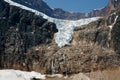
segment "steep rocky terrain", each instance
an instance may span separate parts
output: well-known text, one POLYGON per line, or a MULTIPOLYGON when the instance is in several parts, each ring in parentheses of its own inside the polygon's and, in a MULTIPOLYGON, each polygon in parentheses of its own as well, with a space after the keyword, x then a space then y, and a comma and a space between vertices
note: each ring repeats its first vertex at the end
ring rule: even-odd
MULTIPOLYGON (((47 71, 47 73, 57 73, 70 74, 82 72, 89 72, 98 70, 102 70, 107 69, 116 68, 120 66, 119 61, 120 61, 119 50, 119 45, 115 45, 119 43, 119 37, 118 39, 119 32, 115 31, 113 31, 115 27, 115 25, 111 32, 109 27, 107 26, 109 21, 109 18, 107 19, 101 19, 97 21, 91 23, 87 25, 81 26, 75 30, 74 36, 73 40, 69 46, 66 46, 62 48, 58 48, 54 43, 54 42, 48 45, 37 46, 30 50, 27 55, 29 55, 28 59, 32 60, 34 58, 31 56, 36 56, 36 58, 38 62, 33 62, 29 68, 34 69, 32 70, 39 68, 43 68, 38 65, 40 64, 42 65, 45 71, 47 71), (39 56, 37 53, 41 52, 41 49, 44 53, 44 55, 42 54, 40 55, 44 56, 43 62, 42 64, 40 58, 37 59, 37 56, 39 56), (33 63, 37 65, 32 67, 33 63), (114 36, 114 38, 111 37, 114 36), (115 33, 116 35, 114 35, 115 33), (116 54, 117 53, 119 54, 116 54)), ((108 17, 115 18, 112 16, 115 15, 114 14, 108 17)), ((120 25, 117 23, 119 18, 118 18, 116 24, 120 25)), ((111 24, 114 22, 114 18, 113 20, 111 24)))
MULTIPOLYGON (((25 59, 25 53, 27 53, 27 50, 32 47, 35 46, 42 44, 49 44, 52 40, 54 36, 54 32, 55 34, 58 30, 56 28, 55 24, 47 21, 48 20, 44 19, 40 16, 36 16, 35 14, 25 10, 23 10, 14 6, 9 6, 9 4, 2 1, 0 1, 0 33, 0 51, 1 59, 0 61, 5 63, 6 67, 8 67, 8 61, 12 63, 9 64, 14 63, 10 60, 13 59, 17 56, 16 55, 20 56, 15 60, 21 60, 25 59), (10 54, 11 56, 11 57, 9 56, 10 54)), ((19 62, 17 61, 13 60, 15 61, 13 62, 19 62)))
POLYGON ((15 69, 26 70, 31 71, 32 70, 43 73, 50 73, 48 74, 60 73, 65 75, 70 74, 74 74, 82 72, 86 73, 95 71, 99 70, 112 69, 119 67, 120 67, 120 36, 119 38, 120 32, 120 14, 118 5, 117 4, 116 8, 115 12, 110 12, 111 14, 104 18, 102 18, 89 24, 76 27, 74 31, 74 35, 72 40, 69 45, 67 45, 61 48, 56 45, 55 40, 55 35, 58 31, 55 24, 48 21, 41 16, 36 15, 33 13, 29 11, 21 9, 21 8, 10 5, 2 0, 0 0, 0 69, 15 69))

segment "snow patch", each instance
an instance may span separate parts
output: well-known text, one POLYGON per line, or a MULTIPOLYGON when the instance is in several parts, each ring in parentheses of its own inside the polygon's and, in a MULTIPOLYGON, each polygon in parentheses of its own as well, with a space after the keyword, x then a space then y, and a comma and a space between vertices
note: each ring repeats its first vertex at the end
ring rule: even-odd
POLYGON ((115 24, 117 20, 118 16, 117 15, 113 24, 115 24))
POLYGON ((64 76, 61 74, 55 74, 51 75, 47 75, 46 77, 54 78, 55 77, 62 78, 64 76))
POLYGON ((97 11, 95 10, 100 10, 106 8, 104 7, 100 8, 92 9, 94 10, 97 11))
POLYGON ((30 80, 34 78, 38 79, 42 79, 45 80, 45 78, 46 80, 45 75, 41 75, 41 74, 33 71, 31 72, 22 71, 18 70, 14 70, 10 69, 12 70, 0 70, 0 80, 30 80))
POLYGON ((55 23, 57 27, 58 31, 57 35, 56 33, 55 42, 59 45, 57 46, 62 47, 69 44, 73 37, 75 27, 88 24, 91 22, 95 21, 101 18, 99 17, 90 18, 77 20, 72 21, 74 20, 68 20, 58 19, 50 17, 43 13, 38 11, 25 6, 17 3, 10 0, 3 0, 9 3, 11 5, 16 6, 21 8, 32 12, 36 14, 37 15, 39 15, 51 22, 55 23))
POLYGON ((30 3, 26 2, 25 1, 26 4, 31 5, 30 3))

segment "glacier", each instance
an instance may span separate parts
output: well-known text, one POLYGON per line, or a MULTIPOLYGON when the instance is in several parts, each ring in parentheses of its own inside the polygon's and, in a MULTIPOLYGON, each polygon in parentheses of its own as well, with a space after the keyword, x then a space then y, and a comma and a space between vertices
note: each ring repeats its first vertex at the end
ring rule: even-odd
POLYGON ((62 47, 69 44, 73 37, 74 31, 74 29, 78 26, 80 26, 88 24, 101 18, 102 17, 96 17, 83 19, 77 20, 68 20, 58 19, 50 17, 43 13, 38 11, 25 6, 12 1, 13 0, 3 0, 6 2, 10 4, 11 5, 16 6, 21 8, 32 12, 36 14, 37 15, 41 16, 51 22, 55 23, 58 30, 58 33, 57 31, 55 38, 55 42, 59 45, 57 46, 62 47))

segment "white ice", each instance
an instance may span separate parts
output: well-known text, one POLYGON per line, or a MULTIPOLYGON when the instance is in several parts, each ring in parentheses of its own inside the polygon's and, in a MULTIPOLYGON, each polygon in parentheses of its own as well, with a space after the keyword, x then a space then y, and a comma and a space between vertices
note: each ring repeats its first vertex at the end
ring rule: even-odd
POLYGON ((30 80, 34 78, 39 79, 45 80, 45 78, 46 80, 45 75, 41 75, 40 73, 32 71, 33 72, 29 72, 17 70, 10 69, 12 70, 0 70, 0 80, 30 80))

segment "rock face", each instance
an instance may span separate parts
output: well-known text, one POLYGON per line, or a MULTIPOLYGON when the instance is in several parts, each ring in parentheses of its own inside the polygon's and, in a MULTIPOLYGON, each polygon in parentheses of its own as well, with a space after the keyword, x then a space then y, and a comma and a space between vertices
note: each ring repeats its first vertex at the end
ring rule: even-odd
POLYGON ((55 44, 54 37, 55 33, 58 31, 55 24, 47 21, 47 20, 42 18, 41 16, 37 16, 33 13, 14 6, 10 6, 7 2, 6 4, 3 0, 0 0, 0 52, 0 69, 9 68, 32 71, 30 70, 32 70, 44 73, 51 73, 49 74, 59 73, 66 74, 64 75, 82 72, 89 72, 93 71, 106 69, 111 68, 115 68, 120 66, 120 55, 115 53, 120 53, 120 45, 119 47, 120 40, 120 36, 119 38, 120 33, 119 29, 120 23, 120 15, 119 11, 110 15, 107 17, 93 22, 87 25, 80 26, 76 28, 74 32, 74 36, 70 44, 62 48, 60 48, 55 44), (117 20, 116 16, 118 16, 117 20), (113 26, 111 27, 108 26, 113 26))
MULTIPOLYGON (((1 62, 4 62, 7 68, 9 64, 8 62, 9 60, 12 64, 13 63, 10 58, 11 58, 10 55, 14 57, 15 59, 16 55, 20 56, 15 60, 23 60, 25 57, 25 55, 23 54, 27 53, 27 50, 32 47, 35 46, 42 44, 49 44, 52 40, 54 36, 54 32, 55 34, 57 31, 56 27, 54 23, 49 22, 41 17, 42 16, 36 16, 35 14, 25 10, 23 10, 14 6, 8 6, 10 5, 2 1, 0 1, 0 19, 0 45, 1 59, 6 59, 6 61, 2 60, 1 62)), ((15 61, 13 62, 19 62, 17 61, 13 60, 15 61)))
POLYGON ((49 16, 62 19, 75 20, 83 18, 87 18, 101 16, 106 16, 110 14, 116 10, 118 10, 120 6, 120 1, 119 0, 115 1, 117 0, 109 0, 109 1, 108 5, 103 8, 99 10, 95 9, 97 10, 92 10, 91 12, 87 13, 74 12, 72 13, 65 11, 59 8, 52 9, 42 0, 25 0, 27 1, 21 0, 11 0, 21 4, 37 10, 46 14, 49 16))
POLYGON ((120 42, 120 35, 119 37, 120 31, 120 16, 119 16, 116 23, 113 28, 111 32, 112 33, 111 37, 112 41, 112 45, 115 51, 119 54, 120 54, 120 44, 119 46, 120 42))

